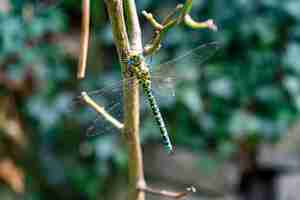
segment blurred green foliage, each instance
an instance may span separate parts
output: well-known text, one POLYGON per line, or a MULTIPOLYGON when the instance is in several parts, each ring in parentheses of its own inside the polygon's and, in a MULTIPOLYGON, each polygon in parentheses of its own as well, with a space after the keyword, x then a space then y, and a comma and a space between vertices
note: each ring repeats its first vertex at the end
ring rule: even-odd
MULTIPOLYGON (((220 157, 225 157, 235 150, 235 141, 240 138, 254 138, 275 141, 285 133, 290 124, 296 117, 300 108, 300 84, 299 79, 300 71, 298 57, 300 53, 300 13, 299 15, 300 4, 297 0, 279 1, 275 0, 259 1, 242 1, 238 0, 224 1, 195 1, 191 15, 198 20, 213 18, 220 28, 216 34, 206 30, 201 31, 193 30, 181 26, 170 32, 163 44, 163 48, 154 58, 174 57, 202 43, 217 41, 221 43, 219 51, 201 67, 195 63, 188 64, 179 72, 194 75, 189 82, 180 82, 175 103, 162 108, 176 146, 182 146, 196 152, 212 149, 220 153, 220 157)), ((105 14, 103 1, 92 0, 93 30, 89 55, 88 79, 81 84, 75 80, 77 60, 66 52, 59 39, 62 34, 65 36, 79 30, 80 20, 80 4, 74 1, 28 1, 12 0, 10 12, 0 12, 0 69, 11 79, 20 81, 31 68, 37 83, 34 94, 27 99, 20 109, 26 118, 26 125, 34 134, 37 158, 40 162, 41 174, 46 177, 47 187, 53 188, 72 183, 70 189, 82 194, 71 199, 80 199, 81 195, 95 198, 99 188, 104 188, 106 177, 115 175, 126 168, 126 153, 119 143, 119 135, 115 134, 96 137, 88 140, 84 135, 84 129, 93 118, 84 108, 78 107, 75 111, 69 109, 73 99, 80 88, 97 89, 110 79, 117 80, 120 74, 112 38, 110 25, 105 14)), ((176 5, 174 1, 138 0, 138 10, 146 9, 161 18, 176 5)), ((148 122, 154 119, 150 116, 143 118, 144 125, 141 133, 145 143, 153 137, 158 143, 161 137, 148 122)), ((141 17, 145 42, 151 39, 152 27, 141 17)), ((27 199, 47 199, 46 192, 28 194, 27 199)), ((32 174, 31 181, 39 183, 32 174)), ((57 198, 63 198, 65 194, 60 194, 57 198)))

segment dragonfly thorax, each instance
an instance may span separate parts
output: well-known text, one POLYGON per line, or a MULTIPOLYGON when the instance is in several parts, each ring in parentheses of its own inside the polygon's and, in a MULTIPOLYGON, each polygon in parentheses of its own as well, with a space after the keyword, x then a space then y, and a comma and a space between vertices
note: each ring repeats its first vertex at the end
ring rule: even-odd
POLYGON ((150 74, 149 69, 147 65, 144 60, 144 57, 140 54, 133 54, 130 58, 129 57, 128 64, 129 69, 139 80, 146 81, 150 80, 150 74))

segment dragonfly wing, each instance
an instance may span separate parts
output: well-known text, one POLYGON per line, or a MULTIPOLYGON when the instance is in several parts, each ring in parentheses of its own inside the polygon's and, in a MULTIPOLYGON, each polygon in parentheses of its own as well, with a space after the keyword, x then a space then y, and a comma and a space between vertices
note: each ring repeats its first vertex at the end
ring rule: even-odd
POLYGON ((62 4, 64 0, 34 0, 34 7, 38 13, 41 13, 49 11, 58 7, 62 4))
MULTIPOLYGON (((112 123, 105 118, 102 114, 95 112, 94 113, 94 120, 90 123, 88 125, 85 131, 85 135, 88 137, 91 137, 99 135, 105 135, 113 133, 119 133, 121 130, 112 123)), ((123 114, 122 103, 118 102, 113 105, 108 109, 105 111, 120 123, 122 123, 123 119, 123 114)))
MULTIPOLYGON (((84 101, 82 96, 80 94, 75 100, 75 102, 81 102, 81 106, 86 113, 88 121, 84 120, 84 126, 88 126, 87 127, 85 132, 87 136, 92 136, 110 133, 120 132, 119 123, 123 123, 123 88, 124 84, 130 85, 129 87, 138 85, 138 81, 134 81, 135 77, 124 79, 121 81, 102 81, 105 86, 98 90, 86 91, 87 95, 95 102, 104 109, 105 113, 109 115, 109 118, 107 115, 103 115, 103 113, 99 113, 84 101), (113 117, 118 123, 109 119, 113 117), (87 121, 90 123, 85 123, 87 121)), ((85 117, 79 116, 83 119, 85 117)))
POLYGON ((157 76, 166 77, 170 77, 174 80, 190 80, 197 77, 200 73, 202 69, 201 66, 217 52, 221 45, 216 42, 213 42, 201 45, 191 50, 190 50, 179 56, 174 55, 176 58, 158 65, 151 67, 153 77, 157 76))
POLYGON ((174 59, 153 67, 152 70, 154 70, 152 73, 152 86, 153 92, 157 99, 159 103, 162 107, 171 105, 175 102, 176 88, 178 84, 182 81, 197 80, 201 77, 201 72, 204 72, 204 63, 216 53, 220 46, 221 45, 213 41, 212 43, 204 44, 197 47, 179 56, 174 59))
POLYGON ((164 76, 166 77, 160 76, 153 76, 152 79, 152 85, 153 93, 160 98, 164 99, 169 98, 174 98, 176 93, 175 94, 176 88, 176 77, 172 76, 164 76))
MULTIPOLYGON (((98 90, 86 91, 87 95, 96 103, 102 108, 105 114, 97 112, 95 109, 85 102, 82 95, 78 95, 74 101, 77 107, 77 111, 76 113, 79 117, 83 127, 85 127, 84 132, 86 136, 92 136, 120 132, 119 128, 115 126, 107 115, 108 115, 116 120, 120 123, 124 122, 123 121, 123 99, 122 90, 124 81, 120 81, 112 82, 107 83, 103 83, 108 86, 102 88, 98 90), (80 104, 77 103, 80 102, 80 104)), ((125 80, 128 82, 130 80, 125 80)))

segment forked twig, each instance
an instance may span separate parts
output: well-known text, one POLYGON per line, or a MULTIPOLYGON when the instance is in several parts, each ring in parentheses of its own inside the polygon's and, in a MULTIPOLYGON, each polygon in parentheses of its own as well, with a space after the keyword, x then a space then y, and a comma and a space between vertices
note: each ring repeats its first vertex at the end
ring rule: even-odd
POLYGON ((192 19, 189 13, 192 7, 192 0, 186 0, 185 4, 183 5, 179 4, 163 21, 162 23, 159 23, 152 14, 145 11, 141 12, 144 16, 154 28, 155 30, 153 39, 144 47, 144 52, 143 52, 145 56, 150 55, 152 55, 160 49, 163 36, 172 28, 182 22, 187 26, 193 29, 199 29, 208 28, 216 32, 217 28, 217 27, 211 19, 208 20, 203 22, 198 22, 192 19), (175 18, 177 11, 180 11, 179 15, 175 18))
POLYGON ((178 11, 179 11, 185 6, 182 4, 178 4, 174 10, 175 11, 173 11, 166 16, 164 20, 163 18, 162 24, 165 25, 173 19, 178 11))
POLYGON ((124 125, 108 113, 104 108, 100 106, 90 97, 88 95, 86 92, 82 92, 81 95, 81 96, 85 103, 95 110, 98 113, 103 116, 105 120, 106 120, 119 129, 123 129, 124 125))
POLYGON ((88 46, 89 42, 90 26, 90 0, 82 0, 82 25, 81 29, 80 48, 80 55, 79 59, 78 68, 77 78, 79 79, 83 79, 85 76, 86 66, 87 62, 88 46))

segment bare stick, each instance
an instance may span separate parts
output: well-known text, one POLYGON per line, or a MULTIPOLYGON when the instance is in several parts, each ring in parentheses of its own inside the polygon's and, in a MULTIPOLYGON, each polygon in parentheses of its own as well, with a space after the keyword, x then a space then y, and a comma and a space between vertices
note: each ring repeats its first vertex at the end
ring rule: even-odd
POLYGON ((81 30, 80 49, 80 53, 78 69, 77 78, 79 79, 83 79, 85 76, 86 67, 88 50, 89 37, 90 27, 90 0, 83 0, 82 3, 82 25, 81 30))
POLYGON ((100 106, 91 98, 90 98, 86 92, 82 92, 81 94, 82 98, 86 104, 90 106, 92 108, 98 113, 103 116, 105 120, 106 120, 119 129, 123 129, 124 125, 121 123, 116 119, 109 114, 104 108, 100 106))
MULTIPOLYGON (((140 116, 139 107, 139 89, 138 84, 124 84, 124 100, 126 103, 124 108, 125 112, 125 133, 128 144, 129 170, 129 193, 127 199, 130 200, 145 200, 145 195, 143 191, 137 189, 138 185, 145 185, 143 161, 141 145, 139 127, 139 120, 140 116)), ((129 37, 130 45, 130 50, 136 52, 143 53, 142 37, 142 33, 140 25, 136 7, 135 0, 124 0, 126 19, 127 19, 126 24, 129 37)), ((134 81, 137 82, 136 78, 134 81)))
POLYGON ((143 186, 145 187, 140 187, 139 190, 143 190, 143 191, 151 194, 163 196, 171 198, 180 199, 184 197, 185 197, 192 192, 194 192, 196 191, 194 187, 193 186, 188 188, 187 187, 187 191, 181 192, 176 192, 164 190, 160 190, 151 188, 147 186, 143 186))
MULTIPOLYGON (((138 84, 124 84, 124 124, 123 134, 128 145, 129 169, 129 190, 128 199, 133 200, 144 200, 145 198, 144 192, 136 189, 138 184, 145 184, 144 178, 143 165, 142 153, 139 134, 139 97, 138 84)), ((140 48, 142 51, 141 37, 141 33, 136 11, 136 8, 134 0, 127 0, 126 2, 122 0, 105 0, 108 12, 112 26, 112 30, 116 47, 117 47, 123 73, 125 77, 128 75, 127 70, 127 63, 123 62, 124 60, 128 59, 130 50, 138 51, 140 48), (127 18, 127 23, 128 33, 127 33, 125 21, 123 4, 124 5, 127 18), (130 35, 131 46, 129 43, 128 35, 130 35)))

